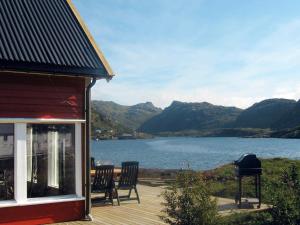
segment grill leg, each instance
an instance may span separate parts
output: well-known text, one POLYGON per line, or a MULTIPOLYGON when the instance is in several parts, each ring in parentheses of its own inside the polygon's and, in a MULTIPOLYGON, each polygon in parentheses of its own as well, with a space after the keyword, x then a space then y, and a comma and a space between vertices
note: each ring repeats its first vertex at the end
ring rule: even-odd
POLYGON ((239 202, 238 207, 241 208, 242 200, 242 178, 243 177, 239 176, 239 193, 238 200, 239 202))
POLYGON ((258 175, 256 175, 255 178, 255 188, 256 198, 258 198, 258 175))
POLYGON ((262 207, 261 206, 261 177, 262 176, 258 175, 258 182, 259 196, 259 203, 258 208, 262 207))

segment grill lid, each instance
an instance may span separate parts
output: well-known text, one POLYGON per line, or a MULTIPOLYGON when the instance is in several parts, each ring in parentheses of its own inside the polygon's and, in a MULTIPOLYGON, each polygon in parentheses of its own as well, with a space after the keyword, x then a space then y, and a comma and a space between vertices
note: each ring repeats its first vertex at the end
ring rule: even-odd
POLYGON ((235 166, 237 167, 237 171, 236 171, 238 175, 250 175, 261 174, 262 172, 261 165, 261 161, 257 158, 255 154, 244 154, 236 161, 234 161, 235 166))
POLYGON ((233 163, 240 168, 261 168, 261 161, 257 158, 255 154, 243 154, 238 160, 233 163))

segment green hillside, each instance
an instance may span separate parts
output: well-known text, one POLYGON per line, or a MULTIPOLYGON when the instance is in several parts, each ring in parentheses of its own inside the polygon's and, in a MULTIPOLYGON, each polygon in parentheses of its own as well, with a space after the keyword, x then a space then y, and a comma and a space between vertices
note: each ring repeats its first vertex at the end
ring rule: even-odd
POLYGON ((124 133, 128 132, 130 133, 134 131, 143 123, 147 120, 161 112, 161 109, 156 107, 150 102, 142 103, 131 106, 126 106, 122 105, 109 101, 92 101, 92 126, 93 130, 100 129, 113 129, 117 133, 124 133))
POLYGON ((300 101, 298 101, 298 102, 294 104, 294 107, 281 117, 279 120, 274 123, 272 127, 275 129, 281 129, 292 128, 296 127, 300 125, 300 101))
MULTIPOLYGON (((234 124, 234 127, 243 128, 277 128, 273 126, 283 117, 287 115, 289 117, 291 110, 293 110, 296 105, 296 101, 292 100, 284 99, 268 99, 263 101, 256 103, 252 106, 244 110, 237 118, 234 124)), ((285 121, 291 119, 287 117, 285 121)))

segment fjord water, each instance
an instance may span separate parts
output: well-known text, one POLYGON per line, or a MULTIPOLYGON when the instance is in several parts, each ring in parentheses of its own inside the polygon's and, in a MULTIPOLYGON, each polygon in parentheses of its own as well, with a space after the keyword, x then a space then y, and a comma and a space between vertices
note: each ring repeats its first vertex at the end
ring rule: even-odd
POLYGON ((139 161, 142 168, 178 169, 188 167, 199 170, 211 169, 238 159, 243 153, 254 153, 261 158, 267 158, 284 157, 294 159, 300 159, 300 139, 285 139, 263 138, 246 138, 224 137, 202 137, 198 138, 186 137, 169 137, 167 138, 160 138, 137 140, 119 140, 93 141, 92 146, 92 154, 99 163, 104 164, 113 164, 119 167, 122 161, 139 161))

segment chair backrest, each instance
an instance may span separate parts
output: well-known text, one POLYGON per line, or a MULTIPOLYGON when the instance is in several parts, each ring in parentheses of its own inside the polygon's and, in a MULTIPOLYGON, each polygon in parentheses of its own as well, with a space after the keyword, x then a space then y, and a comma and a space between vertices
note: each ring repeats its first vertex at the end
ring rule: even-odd
POLYGON ((139 162, 133 161, 129 162, 122 162, 122 165, 121 174, 118 186, 121 187, 132 187, 136 186, 137 182, 139 165, 139 162))
POLYGON ((95 158, 93 157, 91 157, 91 170, 95 170, 96 165, 95 164, 95 158))
POLYGON ((113 184, 113 183, 114 165, 102 165, 100 166, 96 166, 95 169, 95 175, 92 186, 92 191, 99 192, 107 190, 111 188, 113 184))

